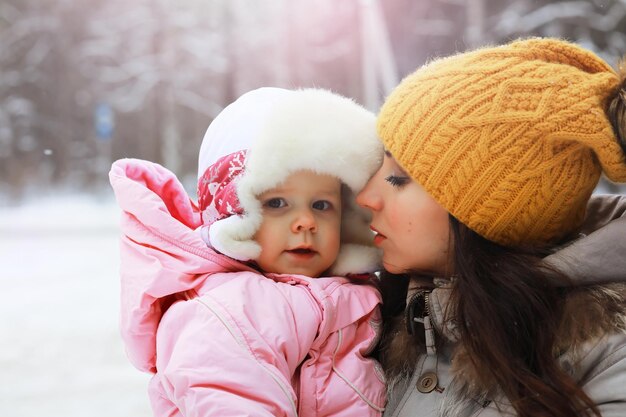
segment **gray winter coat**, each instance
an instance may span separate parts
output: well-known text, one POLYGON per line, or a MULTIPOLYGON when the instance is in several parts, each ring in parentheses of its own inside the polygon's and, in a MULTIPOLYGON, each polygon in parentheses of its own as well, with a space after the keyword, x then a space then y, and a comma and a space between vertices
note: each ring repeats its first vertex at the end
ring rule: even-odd
MULTIPOLYGON (((587 217, 579 239, 545 259, 546 263, 559 269, 575 281, 577 288, 566 300, 564 319, 557 340, 558 345, 563 347, 563 353, 557 358, 563 369, 569 372, 595 403, 604 417, 626 417, 626 197, 614 196, 594 196, 590 203, 587 217)), ((407 352, 397 352, 416 358, 413 374, 390 382, 390 393, 384 417, 432 416, 475 417, 516 416, 507 399, 496 394, 491 398, 476 396, 471 383, 471 369, 454 345, 454 328, 443 318, 449 289, 442 285, 431 292, 428 301, 429 311, 436 338, 445 338, 446 344, 433 355, 407 352), (431 392, 423 393, 416 388, 421 385, 420 390, 431 392)), ((401 341, 393 345, 397 349, 404 345, 401 341)))

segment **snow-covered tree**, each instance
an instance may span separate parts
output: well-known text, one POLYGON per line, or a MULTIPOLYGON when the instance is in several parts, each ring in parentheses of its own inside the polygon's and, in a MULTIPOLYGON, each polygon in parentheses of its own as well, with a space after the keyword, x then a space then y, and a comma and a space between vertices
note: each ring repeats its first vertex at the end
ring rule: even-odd
POLYGON ((5 0, 0 3, 0 193, 24 189, 29 185, 47 187, 52 184, 63 184, 82 189, 93 189, 93 184, 105 185, 110 160, 121 157, 138 157, 161 162, 187 180, 191 189, 195 181, 196 155, 205 129, 220 110, 247 90, 263 86, 298 87, 316 86, 332 89, 374 109, 397 81, 434 56, 446 55, 479 45, 499 43, 517 37, 534 35, 563 36, 589 47, 613 63, 626 51, 626 2, 622 0, 505 0, 297 0, 110 0, 103 2, 92 0, 5 0), (115 123, 111 140, 99 140, 94 127, 94 109, 110 105, 115 123))

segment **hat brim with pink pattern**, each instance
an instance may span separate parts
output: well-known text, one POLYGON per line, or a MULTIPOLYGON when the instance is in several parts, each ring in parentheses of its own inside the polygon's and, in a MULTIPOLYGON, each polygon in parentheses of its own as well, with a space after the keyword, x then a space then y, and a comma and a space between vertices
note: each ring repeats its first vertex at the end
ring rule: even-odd
POLYGON ((262 208, 258 195, 281 184, 291 174, 301 169, 338 177, 345 186, 342 217, 341 245, 338 257, 328 272, 339 275, 372 272, 380 268, 380 252, 372 245, 372 233, 369 227, 369 213, 355 204, 355 196, 382 163, 383 149, 376 133, 376 116, 350 99, 322 89, 287 90, 278 88, 261 88, 247 93, 225 108, 210 125, 204 137, 199 156, 198 183, 198 198, 203 217, 202 236, 206 243, 221 253, 237 260, 246 261, 256 259, 262 248, 252 239, 262 222, 262 208))

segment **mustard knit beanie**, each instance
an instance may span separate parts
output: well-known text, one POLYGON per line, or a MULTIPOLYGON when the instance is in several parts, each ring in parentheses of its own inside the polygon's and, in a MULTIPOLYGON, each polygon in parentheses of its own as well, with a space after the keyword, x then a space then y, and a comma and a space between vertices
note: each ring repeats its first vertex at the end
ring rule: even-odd
POLYGON ((433 61, 405 78, 386 100, 378 120, 378 132, 386 148, 407 173, 457 219, 487 239, 509 246, 525 243, 554 243, 576 229, 583 221, 587 202, 603 171, 613 181, 626 182, 626 160, 606 113, 609 99, 619 91, 620 77, 608 64, 590 51, 562 40, 534 38, 516 41, 502 46, 485 48, 433 61))

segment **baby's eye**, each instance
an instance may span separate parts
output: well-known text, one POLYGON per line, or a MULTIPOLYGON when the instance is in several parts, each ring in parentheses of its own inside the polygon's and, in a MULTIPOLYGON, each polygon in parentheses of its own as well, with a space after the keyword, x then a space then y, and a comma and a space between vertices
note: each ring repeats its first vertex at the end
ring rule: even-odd
POLYGON ((282 198, 274 197, 276 198, 271 198, 264 202, 263 206, 270 208, 276 209, 285 207, 287 205, 286 201, 282 198))
POLYGON ((384 179, 394 187, 401 187, 410 181, 410 178, 406 176, 402 176, 390 175, 384 179))
POLYGON ((312 206, 313 209, 323 211, 329 210, 332 208, 332 204, 328 201, 324 200, 318 200, 313 203, 312 206))

